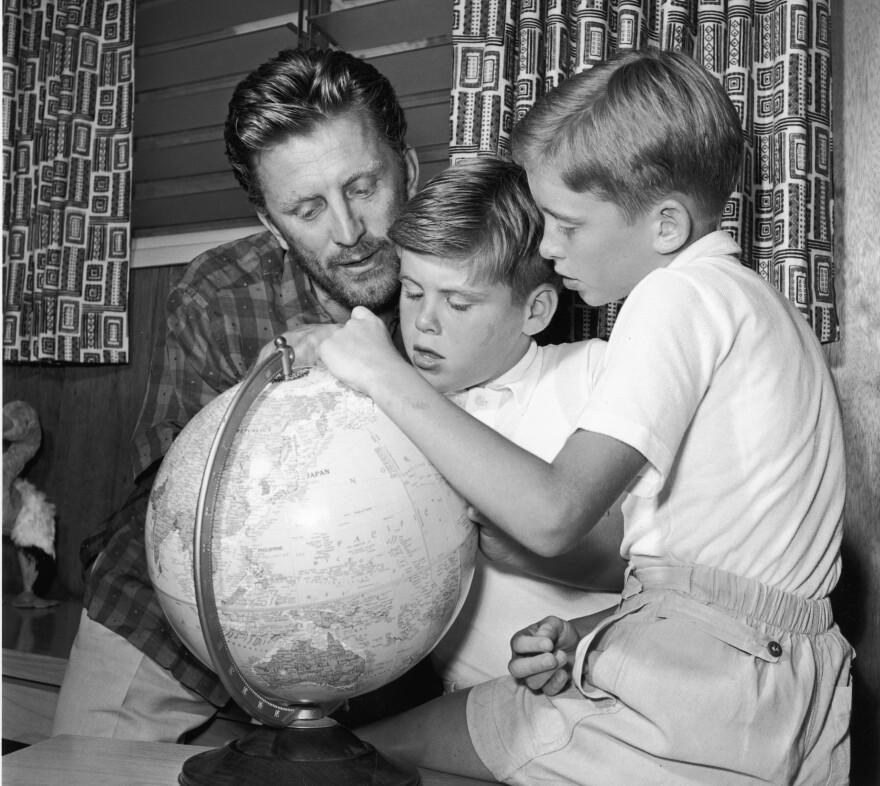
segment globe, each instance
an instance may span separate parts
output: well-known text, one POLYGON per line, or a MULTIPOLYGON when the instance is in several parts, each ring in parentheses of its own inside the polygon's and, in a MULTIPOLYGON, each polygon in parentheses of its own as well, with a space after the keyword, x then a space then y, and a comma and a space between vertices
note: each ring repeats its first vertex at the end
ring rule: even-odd
POLYGON ((214 473, 215 494, 202 526, 209 526, 210 562, 217 621, 233 664, 247 684, 273 701, 330 705, 373 690, 397 678, 424 657, 446 631, 463 602, 473 574, 477 535, 465 512, 465 503, 414 445, 368 397, 356 393, 319 368, 305 366, 263 385, 244 413, 221 459, 208 466, 212 445, 241 383, 214 399, 189 422, 171 446, 159 470, 149 502, 145 531, 150 575, 167 620, 192 654, 214 669, 198 612, 194 560, 194 533, 200 489, 207 470, 214 473))

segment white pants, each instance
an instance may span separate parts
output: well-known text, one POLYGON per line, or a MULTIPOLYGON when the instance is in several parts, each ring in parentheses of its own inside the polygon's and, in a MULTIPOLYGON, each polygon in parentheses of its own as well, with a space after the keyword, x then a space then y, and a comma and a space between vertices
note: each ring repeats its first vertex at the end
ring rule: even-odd
POLYGON ((89 618, 84 609, 61 687, 52 733, 159 742, 179 742, 182 736, 211 720, 218 709, 198 694, 179 683, 171 672, 161 667, 122 637, 89 618))

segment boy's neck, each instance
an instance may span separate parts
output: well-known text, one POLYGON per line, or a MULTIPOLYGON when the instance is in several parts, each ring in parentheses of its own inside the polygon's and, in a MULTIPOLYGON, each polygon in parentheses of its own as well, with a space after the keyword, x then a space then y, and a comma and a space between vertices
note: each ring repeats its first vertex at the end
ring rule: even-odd
POLYGON ((666 264, 670 264, 686 250, 707 236, 719 230, 719 227, 714 225, 702 228, 697 231, 693 232, 686 242, 672 254, 670 254, 666 264))
POLYGON ((487 380, 480 384, 472 386, 475 387, 486 387, 507 375, 522 362, 535 342, 533 338, 527 336, 528 340, 523 349, 514 362, 509 365, 505 370, 497 374, 491 379, 487 380))

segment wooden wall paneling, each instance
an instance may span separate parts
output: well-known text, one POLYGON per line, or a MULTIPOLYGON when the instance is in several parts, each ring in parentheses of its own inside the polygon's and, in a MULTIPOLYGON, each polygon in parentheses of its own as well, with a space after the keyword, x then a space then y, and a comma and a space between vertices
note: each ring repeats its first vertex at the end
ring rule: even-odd
MULTIPOLYGON (((56 571, 49 595, 58 598, 80 598, 83 588, 80 577, 79 546, 83 538, 123 502, 132 487, 128 456, 130 440, 146 387, 151 351, 158 337, 165 335, 161 315, 174 268, 152 268, 133 271, 130 290, 131 320, 131 364, 121 366, 4 365, 3 373, 3 402, 24 399, 37 409, 43 431, 42 449, 25 470, 24 476, 45 492, 57 508, 56 571)), ((20 591, 20 577, 13 547, 4 541, 3 580, 4 593, 20 591)))
POLYGON ((832 597, 838 623, 856 650, 853 673, 852 786, 873 786, 880 782, 880 640, 880 240, 877 233, 877 217, 880 213, 880 190, 876 176, 880 169, 880 149, 876 130, 880 122, 880 84, 874 76, 880 68, 880 31, 876 24, 876 6, 874 0, 852 0, 832 6, 832 70, 834 90, 835 285, 842 326, 840 342, 826 347, 843 412, 848 477, 843 552, 843 576, 832 597))

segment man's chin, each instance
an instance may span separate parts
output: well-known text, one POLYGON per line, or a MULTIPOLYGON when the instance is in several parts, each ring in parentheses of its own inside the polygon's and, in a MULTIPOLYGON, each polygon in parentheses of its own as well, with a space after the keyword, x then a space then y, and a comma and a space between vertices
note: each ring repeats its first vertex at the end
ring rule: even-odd
POLYGON ((398 291, 396 290, 390 293, 381 292, 365 292, 362 290, 355 292, 347 292, 344 298, 336 298, 348 308, 351 309, 357 306, 362 306, 367 308, 374 313, 383 313, 391 311, 397 306, 398 300, 398 291))
POLYGON ((366 307, 375 312, 382 312, 391 310, 397 305, 399 294, 399 283, 396 277, 390 280, 371 281, 362 277, 354 282, 346 282, 346 286, 340 288, 343 298, 336 298, 351 308, 358 305, 366 307))

